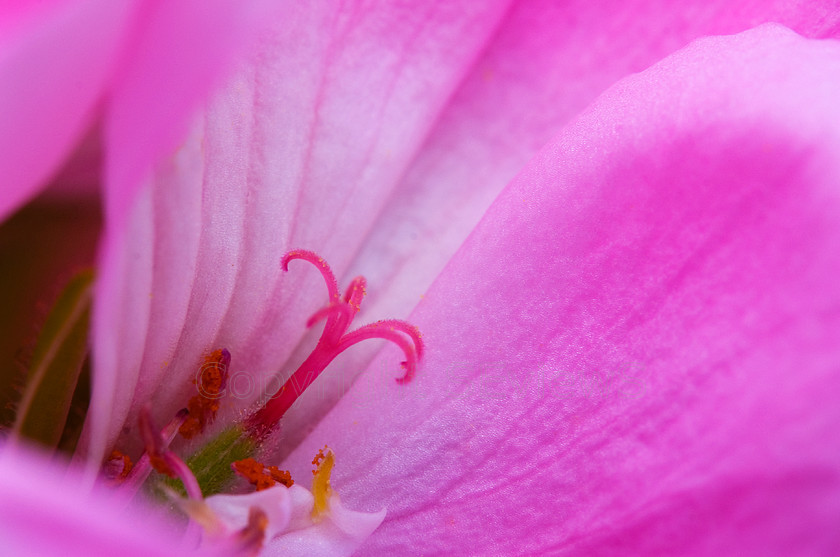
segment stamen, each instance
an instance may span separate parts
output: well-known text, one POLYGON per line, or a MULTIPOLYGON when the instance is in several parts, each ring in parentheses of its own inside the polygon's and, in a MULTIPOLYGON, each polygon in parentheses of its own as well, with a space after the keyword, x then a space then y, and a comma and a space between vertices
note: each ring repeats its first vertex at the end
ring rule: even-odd
POLYGON ((248 522, 246 526, 236 534, 236 553, 240 555, 257 556, 262 548, 269 523, 268 517, 264 511, 258 507, 252 506, 249 510, 248 522))
POLYGON ((280 483, 287 487, 290 487, 295 483, 291 478, 290 472, 281 470, 275 466, 267 466, 259 462, 252 458, 247 458, 233 463, 232 467, 235 473, 246 480, 259 491, 270 488, 280 483))
POLYGON ((312 492, 314 497, 314 501, 312 513, 312 518, 316 521, 320 520, 329 507, 329 499, 332 494, 330 484, 331 472, 334 466, 334 453, 326 446, 321 449, 312 461, 316 468, 313 472, 313 476, 312 492))
POLYGON ((189 497, 195 499, 202 499, 202 494, 197 481, 187 465, 176 455, 168 449, 168 443, 163 434, 156 432, 152 423, 148 407, 143 407, 140 412, 139 419, 139 428, 144 444, 149 463, 158 472, 181 480, 189 497))
POLYGON ((226 386, 231 358, 230 352, 226 349, 218 349, 207 355, 197 377, 193 382, 198 387, 198 393, 189 400, 188 405, 189 415, 179 429, 179 433, 186 439, 190 439, 203 432, 207 426, 213 422, 220 405, 220 399, 226 386))
POLYGON ((324 450, 330 450, 326 444, 323 449, 320 449, 311 462, 315 469, 311 471, 314 477, 316 475, 321 464, 325 459, 324 450))
MULTIPOLYGON (((120 488, 126 497, 131 497, 137 492, 148 477, 152 469, 149 453, 144 452, 132 469, 129 475, 120 488)), ((188 411, 184 408, 179 411, 176 415, 163 429, 160 434, 163 441, 162 448, 167 449, 174 439, 185 420, 188 415, 188 411)))
POLYGON ((133 467, 133 464, 129 456, 117 450, 113 450, 108 459, 103 466, 103 474, 108 482, 112 485, 119 485, 123 483, 129 475, 133 467))
POLYGON ((332 272, 324 259, 309 251, 298 250, 287 253, 282 259, 281 264, 284 271, 288 271, 288 262, 294 259, 303 259, 315 265, 321 272, 327 285, 329 300, 327 306, 316 312, 307 322, 308 327, 322 319, 327 320, 316 347, 309 356, 262 408, 247 420, 246 428, 254 438, 260 438, 270 432, 300 395, 305 391, 334 358, 351 346, 365 339, 378 338, 393 342, 404 352, 406 359, 402 364, 405 374, 396 380, 401 384, 410 381, 416 372, 417 363, 423 354, 422 336, 416 327, 406 322, 395 320, 384 320, 363 327, 350 333, 346 332, 359 309, 366 292, 366 280, 360 276, 352 280, 342 300, 338 297, 338 285, 332 272))

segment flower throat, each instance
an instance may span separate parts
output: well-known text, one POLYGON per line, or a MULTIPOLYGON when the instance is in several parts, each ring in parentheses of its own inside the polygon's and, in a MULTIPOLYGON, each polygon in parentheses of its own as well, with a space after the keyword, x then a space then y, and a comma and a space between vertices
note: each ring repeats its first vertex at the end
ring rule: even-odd
POLYGON ((338 355, 352 346, 366 339, 384 339, 396 344, 403 352, 405 359, 401 364, 405 373, 396 382, 405 384, 412 379, 423 354, 422 336, 415 326, 400 320, 381 320, 347 332, 366 294, 366 280, 360 276, 353 279, 342 297, 334 275, 325 260, 313 252, 304 250, 293 250, 284 255, 280 264, 286 273, 292 260, 307 261, 319 270, 327 286, 328 303, 308 319, 307 328, 323 320, 324 328, 314 349, 277 392, 244 420, 223 430, 184 461, 168 448, 176 436, 186 439, 198 438, 215 419, 220 399, 226 388, 232 356, 227 349, 217 349, 205 357, 199 376, 195 381, 198 392, 161 431, 155 428, 147 409, 141 410, 139 425, 145 451, 134 467, 126 455, 114 450, 102 469, 111 482, 130 492, 138 490, 153 470, 172 478, 166 485, 193 499, 224 492, 238 475, 259 490, 279 484, 290 486, 294 483, 288 472, 260 463, 253 458, 262 444, 279 426, 280 421, 291 406, 338 355))

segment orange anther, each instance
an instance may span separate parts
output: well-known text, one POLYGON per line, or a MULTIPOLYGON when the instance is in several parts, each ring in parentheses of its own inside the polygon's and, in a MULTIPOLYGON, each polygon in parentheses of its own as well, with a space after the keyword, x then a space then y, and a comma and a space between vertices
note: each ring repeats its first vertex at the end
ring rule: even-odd
POLYGON ((197 377, 193 382, 198 387, 198 393, 189 400, 187 407, 189 411, 189 415, 179 429, 180 435, 186 439, 190 439, 203 432, 206 426, 213 421, 220 406, 219 401, 226 385, 230 360, 230 353, 225 349, 218 349, 207 355, 197 377))
POLYGON ((242 460, 234 462, 232 465, 234 472, 254 486, 258 492, 259 491, 275 486, 279 483, 289 488, 295 483, 291 478, 290 472, 281 470, 275 466, 267 466, 259 462, 252 458, 247 458, 242 460))

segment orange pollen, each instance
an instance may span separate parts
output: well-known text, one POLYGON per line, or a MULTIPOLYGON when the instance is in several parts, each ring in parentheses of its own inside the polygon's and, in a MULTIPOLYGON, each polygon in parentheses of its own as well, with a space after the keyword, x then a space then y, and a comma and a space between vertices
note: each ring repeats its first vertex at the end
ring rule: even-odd
POLYGON ((323 461, 325 460, 326 456, 324 453, 324 450, 328 450, 328 446, 326 444, 323 449, 319 449, 319 450, 315 457, 313 458, 312 463, 315 468, 312 472, 313 475, 316 475, 318 473, 318 469, 323 461))
POLYGON ((257 491, 265 490, 279 484, 290 487, 294 484, 289 471, 280 470, 277 466, 267 466, 251 458, 235 461, 232 465, 234 472, 255 487, 257 491))
POLYGON ((155 471, 173 478, 177 477, 176 473, 170 466, 164 457, 160 454, 148 453, 149 459, 149 463, 151 464, 155 471))
POLYGON ((313 474, 312 491, 313 499, 312 519, 317 522, 329 511, 330 501, 332 494, 330 483, 331 473, 335 463, 335 455, 326 445, 316 456, 313 462, 317 467, 313 474))
POLYGON ((218 349, 206 356, 197 376, 192 382, 197 386, 198 393, 190 399, 187 405, 189 415, 179 429, 180 435, 186 439, 190 439, 203 432, 207 425, 213 422, 220 406, 219 401, 223 395, 226 386, 231 356, 227 349, 218 349))
POLYGON ((117 450, 113 450, 106 462, 105 467, 106 475, 109 481, 118 484, 122 483, 128 476, 133 468, 133 464, 129 456, 117 450))

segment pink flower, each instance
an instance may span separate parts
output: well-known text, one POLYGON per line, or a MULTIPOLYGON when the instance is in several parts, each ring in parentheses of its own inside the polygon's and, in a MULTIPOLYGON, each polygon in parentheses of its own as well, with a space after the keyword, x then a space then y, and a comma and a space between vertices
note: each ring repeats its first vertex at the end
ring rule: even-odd
MULTIPOLYGON (((309 350, 303 324, 326 301, 313 272, 280 273, 279 260, 297 246, 318 250, 342 278, 365 273, 371 294, 360 320, 407 315, 424 332, 428 356, 411 384, 396 384, 396 353, 358 351, 342 356, 284 418, 276 458, 298 478, 306 476, 313 453, 327 442, 337 456, 332 482, 350 507, 388 515, 360 549, 361 554, 836 554, 840 548, 840 405, 840 310, 840 134, 836 99, 840 97, 839 10, 827 4, 638 1, 607 6, 588 3, 442 4, 285 8, 244 65, 209 99, 173 153, 160 159, 174 133, 149 136, 148 150, 133 158, 145 111, 159 99, 145 72, 126 82, 123 118, 105 117, 106 220, 94 309, 94 387, 81 456, 93 471, 111 447, 137 448, 136 415, 151 400, 156 423, 170 419, 190 395, 196 364, 209 349, 229 348, 234 370, 253 384, 217 420, 230 424, 280 369, 288 374, 309 350)), ((0 500, 29 501, 17 485, 46 477, 32 508, 67 505, 68 497, 28 455, 1 461, 0 500)), ((58 161, 72 140, 39 155, 3 202, 12 208, 49 173, 37 161, 58 161)), ((16 518, 11 505, 2 507, 1 536, 31 531, 31 514, 16 518)), ((113 524, 98 502, 88 512, 87 543, 113 524)))

